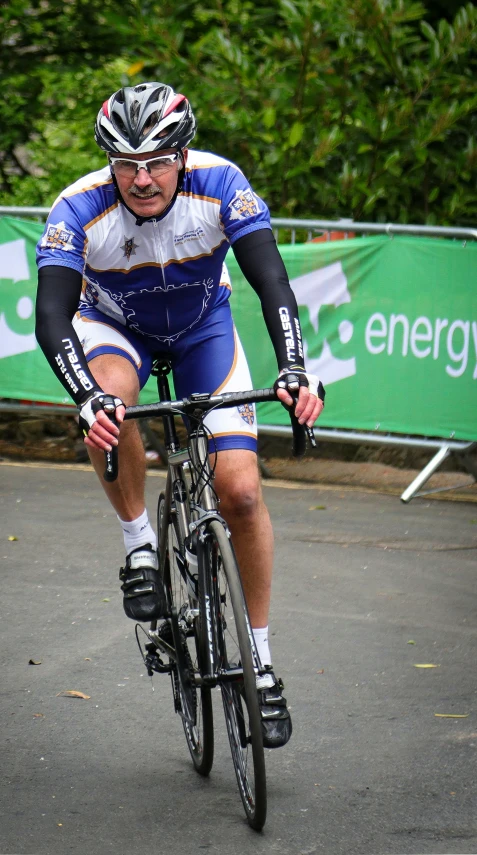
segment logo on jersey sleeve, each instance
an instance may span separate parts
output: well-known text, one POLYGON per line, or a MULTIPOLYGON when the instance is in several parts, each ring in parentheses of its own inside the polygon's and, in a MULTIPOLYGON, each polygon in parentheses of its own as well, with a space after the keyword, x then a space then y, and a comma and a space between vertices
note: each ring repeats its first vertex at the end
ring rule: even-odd
POLYGON ((57 224, 48 224, 46 231, 41 240, 41 247, 53 250, 60 249, 64 251, 72 251, 74 248, 73 244, 74 232, 66 228, 66 225, 63 221, 57 224))
POLYGON ((257 197, 255 195, 251 189, 245 190, 237 190, 234 198, 228 206, 231 212, 230 217, 231 220, 238 220, 257 215, 260 211, 257 197))
POLYGON ((255 415, 253 407, 248 404, 244 404, 246 405, 241 405, 237 407, 238 411, 245 422, 250 425, 253 425, 255 421, 255 415))
POLYGON ((134 241, 134 237, 130 238, 124 237, 124 244, 120 247, 123 251, 124 255, 129 262, 131 255, 136 255, 136 250, 140 247, 134 241))

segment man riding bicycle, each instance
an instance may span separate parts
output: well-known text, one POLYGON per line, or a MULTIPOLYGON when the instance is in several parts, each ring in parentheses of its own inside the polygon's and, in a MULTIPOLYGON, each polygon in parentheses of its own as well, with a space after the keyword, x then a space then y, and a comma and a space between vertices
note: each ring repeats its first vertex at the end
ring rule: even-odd
MULTIPOLYGON (((96 120, 95 140, 108 156, 108 166, 76 181, 54 203, 37 249, 39 271, 36 336, 49 364, 78 407, 90 458, 123 529, 126 559, 120 575, 125 615, 139 622, 162 619, 166 605, 158 570, 156 535, 149 521, 144 498, 146 467, 144 449, 135 420, 123 422, 125 407, 134 405, 150 373, 153 357, 160 355, 171 360, 176 395, 183 398, 195 392, 237 391, 253 388, 247 362, 232 319, 229 302, 231 288, 224 260, 230 244, 243 273, 258 295, 278 363, 277 395, 286 406, 293 406, 291 393, 299 389, 295 412, 300 423, 312 427, 323 407, 324 389, 315 377, 305 372, 297 305, 271 229, 268 210, 236 165, 216 155, 188 149, 197 126, 188 100, 163 83, 151 82, 119 90, 104 102, 96 120), (119 478, 111 484, 103 480, 104 452, 119 444, 119 478), (106 414, 112 410, 120 428, 106 414)), ((291 736, 291 718, 282 694, 283 684, 274 675, 268 641, 268 627, 273 555, 273 532, 262 495, 257 460, 257 428, 254 409, 229 408, 209 415, 205 421, 215 438, 211 451, 217 451, 214 485, 234 542, 257 649, 267 673, 257 679, 265 746, 283 746, 291 736)))

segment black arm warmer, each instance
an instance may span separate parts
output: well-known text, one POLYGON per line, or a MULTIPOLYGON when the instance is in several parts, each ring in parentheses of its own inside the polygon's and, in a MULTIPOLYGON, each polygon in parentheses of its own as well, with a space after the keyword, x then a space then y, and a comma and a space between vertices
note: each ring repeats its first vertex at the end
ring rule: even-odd
POLYGON ((77 309, 81 290, 82 275, 74 269, 63 266, 49 265, 39 269, 36 308, 36 338, 47 360, 55 374, 77 405, 81 405, 94 391, 102 391, 91 374, 79 340, 72 326, 72 319, 77 309))
POLYGON ((275 351, 279 370, 293 366, 304 366, 304 361, 301 330, 298 315, 298 309, 295 296, 291 288, 285 266, 279 253, 273 233, 268 229, 260 229, 238 239, 233 246, 234 253, 242 272, 259 297, 265 322, 275 351))

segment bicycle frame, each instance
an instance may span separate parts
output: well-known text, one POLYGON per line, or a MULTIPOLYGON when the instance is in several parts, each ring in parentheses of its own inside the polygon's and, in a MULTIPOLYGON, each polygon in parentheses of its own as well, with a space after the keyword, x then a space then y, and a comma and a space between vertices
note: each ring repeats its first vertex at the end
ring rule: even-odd
MULTIPOLYGON (((171 515, 175 514, 180 533, 183 540, 197 531, 197 549, 200 554, 207 524, 212 519, 218 520, 229 536, 228 527, 217 509, 217 500, 212 487, 207 435, 202 427, 188 431, 189 445, 188 449, 181 449, 173 415, 161 415, 164 427, 167 456, 167 470, 164 507, 164 519, 168 520, 171 515), (191 485, 200 500, 199 504, 191 501, 191 485)), ((219 668, 214 619, 211 608, 211 580, 204 578, 204 563, 198 554, 198 572, 203 574, 200 586, 207 593, 203 607, 207 630, 208 643, 201 675, 195 675, 196 685, 216 686, 220 681, 239 679, 243 673, 240 667, 225 671, 219 668)), ((178 616, 171 613, 171 624, 174 644, 173 648, 158 634, 156 621, 151 626, 148 636, 157 649, 178 665, 179 680, 186 666, 180 638, 178 616)), ((168 524, 161 527, 158 546, 159 560, 159 571, 163 580, 166 576, 168 524)), ((166 374, 160 363, 156 368, 159 398, 161 402, 170 401, 170 390, 166 374)), ((248 629, 257 673, 261 673, 261 663, 254 643, 252 630, 248 621, 248 629)), ((191 584, 187 567, 184 562, 185 583, 191 584)), ((187 686, 180 684, 186 701, 189 702, 187 686)), ((191 710, 181 713, 192 724, 191 710)), ((192 620, 199 611, 190 610, 188 617, 192 620)), ((197 413, 198 418, 203 414, 200 408, 197 413)), ((164 666, 164 671, 169 671, 170 667, 164 666)), ((166 595, 169 599, 166 585, 166 595)))

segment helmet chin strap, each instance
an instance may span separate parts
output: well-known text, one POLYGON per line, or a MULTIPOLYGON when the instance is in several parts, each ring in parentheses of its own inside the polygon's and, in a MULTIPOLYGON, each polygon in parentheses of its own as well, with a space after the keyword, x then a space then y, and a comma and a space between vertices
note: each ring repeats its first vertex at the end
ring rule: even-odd
MULTIPOLYGON (((110 166, 112 179, 115 187, 116 193, 120 201, 124 206, 136 219, 136 225, 140 226, 149 221, 158 219, 157 215, 142 217, 132 210, 121 194, 118 186, 116 177, 110 166)), ((170 202, 164 210, 158 217, 161 218, 171 209, 175 202, 178 194, 182 189, 185 173, 185 165, 182 150, 181 152, 181 156, 183 163, 182 169, 178 172, 178 179, 176 189, 170 202)))

